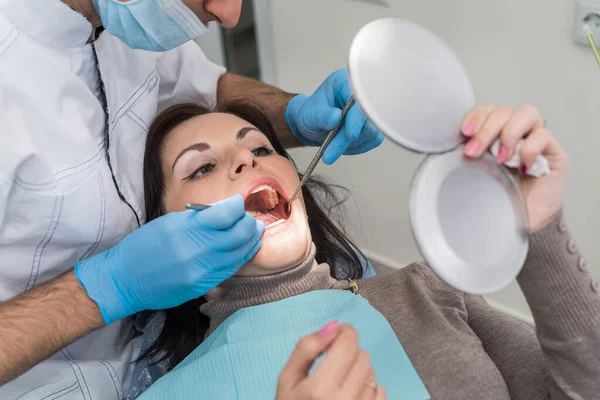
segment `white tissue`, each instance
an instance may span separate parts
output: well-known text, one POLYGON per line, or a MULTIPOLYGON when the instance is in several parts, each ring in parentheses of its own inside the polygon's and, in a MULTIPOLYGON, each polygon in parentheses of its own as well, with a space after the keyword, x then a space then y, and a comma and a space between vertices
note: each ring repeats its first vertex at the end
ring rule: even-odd
MULTIPOLYGON (((527 175, 529 175, 538 178, 545 175, 549 174, 550 170, 548 161, 543 155, 538 155, 533 165, 527 171, 527 175)), ((505 166, 515 169, 519 169, 521 161, 520 159, 519 152, 522 146, 523 140, 521 140, 517 145, 516 149, 512 158, 504 163, 505 166)), ((490 151, 496 158, 500 147, 500 140, 496 140, 491 147, 490 151)))

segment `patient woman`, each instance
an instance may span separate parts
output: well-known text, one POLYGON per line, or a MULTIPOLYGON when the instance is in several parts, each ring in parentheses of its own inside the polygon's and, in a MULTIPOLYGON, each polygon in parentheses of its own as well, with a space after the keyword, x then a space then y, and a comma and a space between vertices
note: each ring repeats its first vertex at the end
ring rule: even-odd
POLYGON ((161 334, 144 356, 155 361, 162 358, 171 370, 144 393, 142 399, 383 399, 386 392, 389 399, 597 399, 600 392, 600 295, 567 231, 561 215, 563 188, 568 159, 535 108, 478 107, 466 117, 461 131, 470 139, 464 153, 477 159, 499 137, 502 143, 498 163, 511 158, 521 138, 522 175, 540 153, 547 157, 552 173, 539 179, 516 176, 527 207, 531 227, 529 256, 518 279, 536 321, 536 331, 491 308, 482 297, 460 292, 446 285, 423 263, 415 263, 389 275, 363 279, 360 254, 330 219, 332 197, 322 195, 324 187, 308 185, 290 206, 287 202, 301 178, 261 111, 248 105, 234 104, 213 113, 198 105, 186 104, 167 109, 154 122, 148 135, 145 160, 146 207, 149 220, 165 213, 185 211, 186 202, 208 204, 241 195, 247 211, 266 224, 260 251, 232 277, 198 299, 168 311, 161 334), (290 359, 298 340, 334 319, 320 334, 301 341, 290 359), (318 342, 318 337, 331 337, 334 330, 338 337, 333 344, 318 342), (324 349, 324 355, 308 373, 313 359, 324 349))

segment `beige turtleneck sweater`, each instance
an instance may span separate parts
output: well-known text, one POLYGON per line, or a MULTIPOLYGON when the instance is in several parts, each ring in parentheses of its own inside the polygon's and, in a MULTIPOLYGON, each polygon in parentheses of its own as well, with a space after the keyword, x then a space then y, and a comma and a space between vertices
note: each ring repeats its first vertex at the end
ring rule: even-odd
MULTIPOLYGON (((528 301, 536 323, 536 331, 491 308, 482 297, 459 292, 447 286, 424 263, 416 263, 390 274, 358 281, 358 293, 387 318, 433 399, 455 400, 480 399, 600 399, 600 297, 597 284, 592 280, 562 220, 559 216, 540 232, 531 235, 529 255, 518 281, 528 301)), ((331 278, 328 265, 314 263, 314 248, 310 258, 298 267, 280 274, 256 278, 231 278, 207 294, 207 302, 199 309, 211 319, 209 334, 223 321, 240 308, 271 302, 313 290, 328 289, 349 289, 349 283, 331 278)))

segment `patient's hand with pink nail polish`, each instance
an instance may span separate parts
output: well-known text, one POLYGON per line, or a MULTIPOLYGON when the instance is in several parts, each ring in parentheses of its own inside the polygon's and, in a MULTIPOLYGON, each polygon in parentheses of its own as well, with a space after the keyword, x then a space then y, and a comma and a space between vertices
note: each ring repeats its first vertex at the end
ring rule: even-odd
POLYGON ((387 398, 385 389, 377 384, 375 373, 371 367, 371 360, 368 353, 359 348, 357 332, 349 325, 341 325, 335 320, 326 325, 317 333, 305 336, 298 342, 289 360, 279 376, 276 400, 344 400, 348 399, 367 400, 383 400, 387 398), (323 363, 316 368, 313 374, 309 376, 309 372, 320 355, 324 355, 323 363))
POLYGON ((568 166, 568 158, 564 150, 547 128, 545 120, 534 106, 524 106, 516 110, 507 107, 481 106, 473 109, 463 121, 461 132, 469 139, 465 147, 465 156, 477 158, 490 148, 498 138, 501 144, 497 156, 498 163, 502 164, 514 156, 518 143, 523 140, 519 154, 522 162, 518 172, 514 174, 525 202, 529 218, 530 230, 534 232, 539 230, 549 223, 562 208, 563 202, 564 184, 568 166), (527 170, 534 164, 539 154, 547 158, 551 172, 547 175, 537 178, 531 177, 526 175, 527 170))

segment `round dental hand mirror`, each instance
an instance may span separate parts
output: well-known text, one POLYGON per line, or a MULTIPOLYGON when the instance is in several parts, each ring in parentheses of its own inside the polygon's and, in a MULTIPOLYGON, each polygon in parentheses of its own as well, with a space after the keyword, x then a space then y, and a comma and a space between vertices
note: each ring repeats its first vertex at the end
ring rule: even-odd
POLYGON ((473 91, 468 77, 458 58, 437 36, 420 26, 405 20, 386 18, 371 22, 361 29, 352 43, 349 59, 349 72, 355 98, 370 120, 393 142, 411 151, 429 154, 418 168, 413 179, 410 195, 410 216, 413 234, 425 259, 438 276, 451 286, 468 293, 483 294, 500 290, 516 277, 523 265, 528 249, 528 227, 526 210, 516 183, 506 168, 497 164, 493 156, 487 153, 477 160, 463 158, 464 139, 460 133, 461 122, 475 104, 473 91))

